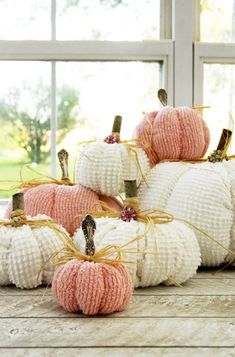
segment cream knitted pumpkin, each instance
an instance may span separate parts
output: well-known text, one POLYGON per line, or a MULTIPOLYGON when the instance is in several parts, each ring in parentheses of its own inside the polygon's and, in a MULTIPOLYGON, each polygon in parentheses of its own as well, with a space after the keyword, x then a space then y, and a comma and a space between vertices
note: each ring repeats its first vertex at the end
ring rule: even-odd
MULTIPOLYGON (((126 264, 132 277, 133 282, 135 287, 144 287, 157 285, 161 283, 168 285, 185 282, 195 274, 197 269, 200 264, 200 250, 194 232, 183 223, 174 221, 167 223, 155 225, 149 230, 147 224, 131 218, 133 211, 130 207, 123 211, 122 219, 114 218, 96 218, 96 224, 95 243, 98 250, 108 245, 121 246, 126 244, 136 237, 143 234, 145 236, 139 240, 135 240, 125 248, 131 248, 140 253, 136 254, 126 252, 123 256, 123 261, 133 261, 129 264, 126 264)), ((83 252, 85 248, 82 231, 80 228, 74 236, 74 242, 83 252)))
POLYGON ((123 181, 136 179, 138 186, 144 174, 145 176, 149 170, 149 163, 146 154, 142 149, 130 144, 122 143, 119 136, 122 118, 120 116, 116 116, 114 122, 112 133, 103 141, 98 140, 90 143, 85 146, 77 162, 77 181, 83 185, 99 193, 110 196, 116 195, 123 191, 123 181))
MULTIPOLYGON (((152 169, 147 178, 148 186, 144 183, 141 186, 139 192, 140 205, 142 209, 157 207, 165 210, 173 215, 173 216, 183 218, 205 231, 209 235, 214 238, 226 248, 235 248, 235 218, 234 214, 235 210, 235 160, 224 161, 215 163, 209 162, 201 163, 171 162, 159 164, 152 169)), ((217 266, 227 260, 228 252, 220 246, 201 233, 195 230, 201 250, 202 258, 202 265, 207 266, 217 266)))
MULTIPOLYGON (((52 280, 54 272, 54 267, 49 261, 49 259, 54 252, 62 248, 63 246, 61 238, 58 233, 48 226, 39 225, 39 221, 47 222, 51 220, 50 218, 44 215, 38 215, 35 217, 25 217, 22 211, 14 211, 11 219, 0 222, 0 285, 7 285, 14 284, 17 288, 28 289, 34 288, 42 284, 50 284, 52 280), (15 225, 14 226, 13 221, 19 223, 22 218, 27 223, 15 225), (29 224, 27 221, 35 222, 35 224, 29 224)), ((66 231, 60 226, 56 224, 56 229, 66 234, 66 231)))

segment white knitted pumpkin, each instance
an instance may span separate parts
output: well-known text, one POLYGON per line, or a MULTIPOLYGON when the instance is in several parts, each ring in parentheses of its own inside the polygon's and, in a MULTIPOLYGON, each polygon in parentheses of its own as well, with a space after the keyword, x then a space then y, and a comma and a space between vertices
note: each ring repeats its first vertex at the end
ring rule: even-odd
MULTIPOLYGON (((169 223, 156 225, 154 229, 149 230, 145 237, 128 245, 128 248, 134 248, 134 250, 146 248, 147 253, 140 253, 136 254, 126 253, 122 256, 124 261, 133 261, 126 265, 131 275, 135 287, 144 287, 157 285, 161 283, 168 285, 172 285, 175 283, 183 283, 193 276, 201 262, 200 257, 200 250, 195 235, 191 229, 179 222, 174 221, 169 223), (149 253, 154 252, 158 254, 149 253)), ((143 234, 146 230, 146 224, 138 221, 125 222, 119 219, 107 218, 99 218, 95 220, 97 228, 94 238, 97 251, 109 245, 122 245, 128 242, 139 234, 143 234)), ((74 242, 80 250, 84 251, 85 247, 82 230, 79 228, 74 237, 74 242)))
MULTIPOLYGON (((222 244, 226 248, 235 248, 235 160, 224 161, 216 163, 209 162, 194 164, 182 162, 172 163, 161 163, 154 167, 150 172, 147 178, 148 185, 142 183, 139 192, 140 205, 142 209, 158 207, 159 209, 163 209, 172 214, 176 217, 183 218, 199 227, 222 244)), ((207 266, 216 266, 224 262, 228 257, 227 251, 198 231, 195 231, 201 249, 202 259, 202 265, 207 266)))
MULTIPOLYGON (((37 287, 41 284, 50 284, 52 280, 54 272, 54 267, 49 260, 53 253, 63 247, 62 241, 57 232, 46 226, 38 226, 36 225, 33 227, 27 224, 18 227, 10 226, 0 226, 0 285, 8 285, 13 284, 20 288, 24 288, 28 289, 37 287)), ((27 217, 30 221, 45 220, 50 220, 50 218, 44 215, 39 215, 35 217, 27 217)), ((64 232, 66 231, 58 224, 57 228, 64 232)), ((10 220, 4 220, 5 224, 10 220)))
POLYGON ((119 135, 121 124, 121 117, 117 116, 116 115, 113 127, 113 134, 106 138, 105 141, 99 140, 90 143, 85 146, 77 162, 76 178, 79 183, 99 193, 110 196, 118 195, 124 189, 123 184, 123 180, 136 180, 138 185, 143 177, 147 174, 150 168, 148 158, 143 150, 132 145, 132 149, 127 144, 119 142, 119 135))
MULTIPOLYGON (((134 254, 126 251, 123 256, 123 261, 133 261, 127 265, 135 287, 144 287, 156 285, 163 283, 167 285, 184 282, 194 275, 201 261, 200 256, 200 250, 194 232, 181 222, 172 221, 161 223, 151 225, 151 229, 143 220, 144 214, 139 211, 138 202, 136 199, 136 188, 135 181, 125 182, 126 195, 130 200, 123 203, 125 207, 121 214, 117 212, 117 218, 96 218, 96 229, 94 239, 97 250, 109 246, 122 246, 127 244, 126 248, 134 250, 134 254), (140 240, 134 238, 144 235, 140 240), (136 208, 133 206, 135 201, 136 208)), ((85 247, 82 230, 80 228, 75 234, 74 241, 80 250, 84 251, 85 247)))

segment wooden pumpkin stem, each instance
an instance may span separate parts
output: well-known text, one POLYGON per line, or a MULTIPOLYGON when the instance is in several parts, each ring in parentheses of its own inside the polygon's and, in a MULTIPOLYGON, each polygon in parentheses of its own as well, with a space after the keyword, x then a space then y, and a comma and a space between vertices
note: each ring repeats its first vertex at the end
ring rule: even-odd
POLYGON ((21 192, 14 194, 12 197, 12 207, 13 211, 19 210, 23 210, 24 208, 24 196, 22 192, 21 192))
POLYGON ((122 117, 118 115, 116 115, 114 119, 114 121, 112 129, 112 133, 116 133, 120 134, 121 130, 122 121, 122 117))
POLYGON ((68 166, 68 156, 69 156, 68 152, 64 149, 63 149, 58 152, 58 157, 62 173, 62 180, 64 180, 69 179, 68 166))
POLYGON ((86 246, 85 251, 86 255, 91 256, 93 256, 95 253, 94 234, 96 229, 96 225, 95 221, 91 215, 86 215, 82 223, 82 229, 86 242, 86 246))
POLYGON ((217 150, 223 151, 227 149, 228 149, 228 148, 230 141, 232 133, 232 131, 228 129, 223 129, 218 146, 217 145, 217 150))
POLYGON ((125 185, 125 194, 126 198, 130 198, 137 197, 137 189, 136 180, 126 180, 124 181, 125 185))
POLYGON ((164 107, 167 106, 168 97, 167 95, 167 91, 166 93, 165 89, 159 89, 158 92, 158 98, 160 102, 164 107))

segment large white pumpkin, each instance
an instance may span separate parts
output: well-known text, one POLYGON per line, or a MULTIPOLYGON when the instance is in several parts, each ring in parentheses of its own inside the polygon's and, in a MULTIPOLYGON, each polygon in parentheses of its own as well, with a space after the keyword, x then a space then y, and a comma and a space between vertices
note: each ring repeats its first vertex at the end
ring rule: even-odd
MULTIPOLYGON (((52 254, 62 248, 63 244, 61 238, 55 231, 48 227, 40 226, 33 228, 26 224, 20 227, 2 226, 0 228, 0 285, 7 285, 14 284, 17 288, 28 289, 34 288, 42 284, 50 284, 52 280, 54 272, 54 267, 49 261, 52 254)), ((35 221, 40 220, 50 220, 50 218, 44 215, 39 215, 35 217, 27 217, 27 219, 35 221)), ((64 232, 66 232, 59 224, 56 228, 64 232)))
MULTIPOLYGON (((224 161, 216 163, 207 162, 194 164, 182 162, 169 163, 163 163, 159 164, 152 169, 147 178, 148 185, 142 183, 139 192, 140 205, 142 209, 158 207, 159 209, 163 209, 172 214, 176 217, 185 219, 203 230, 222 244, 226 248, 235 248, 235 218, 234 214, 235 210, 235 160, 224 161)), ((227 251, 198 231, 195 231, 201 249, 202 259, 202 265, 207 266, 217 266, 229 259, 227 251)))
MULTIPOLYGON (((135 251, 140 250, 138 254, 125 253, 123 256, 123 261, 132 261, 132 263, 125 263, 131 275, 135 287, 144 287, 157 285, 161 283, 168 285, 172 285, 185 282, 194 275, 201 261, 200 256, 200 250, 194 232, 182 223, 173 221, 169 223, 155 225, 154 229, 148 231, 145 237, 128 245, 126 248, 133 248, 135 251), (146 253, 140 251, 146 248, 146 253)), ((97 252, 101 248, 105 247, 109 245, 121 246, 127 243, 132 239, 146 232, 147 224, 133 220, 129 222, 125 222, 120 219, 108 218, 99 218, 95 220, 96 222, 96 230, 94 238, 97 252)), ((75 233, 74 242, 81 251, 85 252, 85 246, 82 229, 80 229, 75 233)))
POLYGON ((99 193, 109 196, 113 196, 117 195, 124 190, 123 181, 136 179, 138 186, 144 175, 148 173, 150 168, 148 158, 144 151, 140 148, 132 146, 132 150, 127 144, 116 141, 117 136, 117 130, 120 130, 121 124, 121 117, 117 116, 114 123, 113 130, 113 135, 109 136, 106 141, 102 140, 98 140, 90 143, 85 146, 77 162, 76 177, 77 182, 99 193))

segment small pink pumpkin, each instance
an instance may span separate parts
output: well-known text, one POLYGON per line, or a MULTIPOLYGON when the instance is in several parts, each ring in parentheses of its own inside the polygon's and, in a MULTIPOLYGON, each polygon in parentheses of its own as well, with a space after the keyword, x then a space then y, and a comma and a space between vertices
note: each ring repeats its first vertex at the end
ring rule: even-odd
MULTIPOLYGON (((26 215, 35 216, 39 214, 44 214, 55 220, 63 226, 70 234, 74 233, 76 229, 80 227, 82 218, 78 216, 78 214, 92 209, 95 203, 99 200, 101 200, 108 204, 109 206, 121 211, 122 209, 122 205, 120 201, 113 197, 108 197, 103 195, 99 195, 90 189, 78 184, 72 184, 68 177, 68 154, 65 150, 61 150, 58 154, 63 175, 62 180, 65 184, 48 183, 50 184, 42 184, 38 186, 24 189, 24 210, 26 215)), ((11 204, 9 204, 6 211, 5 216, 8 217, 11 211, 11 204)), ((101 210, 101 207, 97 206, 97 209, 101 210)))
POLYGON ((135 130, 134 137, 141 140, 143 143, 147 144, 147 148, 145 150, 152 166, 163 160, 172 159, 186 159, 193 160, 204 156, 208 148, 210 140, 210 133, 205 121, 203 119, 195 110, 188 107, 173 108, 166 105, 167 101, 163 101, 161 97, 162 90, 160 90, 159 100, 166 106, 158 111, 147 113, 135 130))
MULTIPOLYGON (((54 276, 52 283, 52 289, 53 295, 58 302, 63 306, 66 311, 73 312, 81 312, 87 315, 104 314, 109 314, 116 311, 121 311, 126 308, 132 295, 133 289, 132 280, 127 270, 123 264, 117 262, 113 265, 91 261, 73 259, 58 268, 54 276)), ((82 224, 82 228, 86 239, 86 252, 87 256, 91 256, 95 254, 95 250, 93 237, 96 227, 95 222, 91 216, 87 215, 82 224)))

